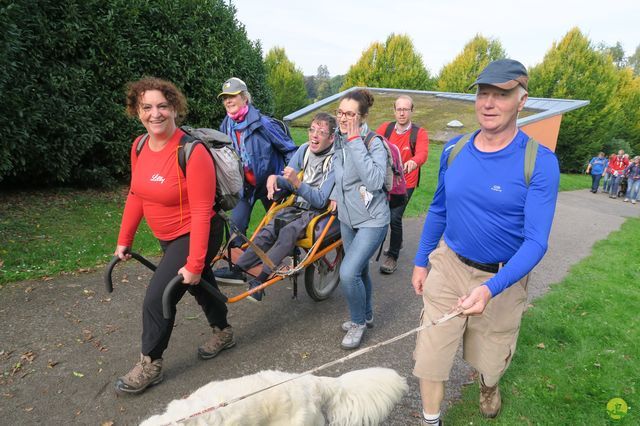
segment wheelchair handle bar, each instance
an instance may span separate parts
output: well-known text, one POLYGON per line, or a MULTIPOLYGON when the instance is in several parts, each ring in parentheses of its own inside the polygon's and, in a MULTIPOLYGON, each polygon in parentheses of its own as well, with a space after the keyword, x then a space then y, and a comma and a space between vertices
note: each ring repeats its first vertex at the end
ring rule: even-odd
MULTIPOLYGON (((122 260, 119 257, 114 255, 112 259, 105 270, 104 279, 105 286, 108 293, 113 293, 112 272, 117 263, 118 263, 122 260)), ((155 265, 141 255, 135 252, 129 252, 130 255, 135 259, 154 272, 156 269, 156 265, 155 265)))
MULTIPOLYGON (((175 292, 183 282, 184 277, 180 274, 179 274, 169 282, 163 293, 162 299, 163 313, 164 318, 168 320, 172 317, 171 307, 175 292)), ((227 303, 228 299, 220 290, 204 279, 202 277, 198 285, 202 285, 206 291, 219 301, 223 303, 227 303)))

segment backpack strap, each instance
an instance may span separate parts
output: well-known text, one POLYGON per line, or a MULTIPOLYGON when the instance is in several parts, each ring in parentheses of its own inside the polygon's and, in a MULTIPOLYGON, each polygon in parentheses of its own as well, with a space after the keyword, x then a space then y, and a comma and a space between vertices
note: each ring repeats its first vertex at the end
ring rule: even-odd
POLYGON ((537 153, 539 144, 537 141, 532 138, 529 138, 526 145, 524 167, 524 173, 526 186, 528 187, 534 170, 537 157, 537 153))
POLYGON ((417 136, 420 129, 420 127, 412 123, 411 131, 410 136, 410 144, 411 154, 415 156, 416 145, 417 141, 417 136))
MULTIPOLYGON (((539 144, 535 139, 529 138, 526 143, 524 165, 524 173, 525 183, 528 188, 530 182, 535 166, 539 144)), ((447 161, 447 168, 449 168, 455 158, 458 154, 469 141, 471 137, 479 132, 479 130, 472 133, 468 133, 458 140, 451 149, 451 151, 447 161)))
POLYGON ((149 138, 149 134, 147 133, 145 134, 139 138, 136 147, 136 156, 139 156, 142 150, 144 145, 148 139, 149 138))
POLYGON ((379 136, 379 135, 374 132, 373 133, 370 129, 369 131, 365 137, 364 140, 365 147, 369 150, 369 146, 371 141, 374 137, 379 136))
POLYGON ((388 140, 389 140, 395 127, 396 123, 394 120, 393 122, 389 122, 386 128, 384 133, 384 137, 388 140))
POLYGON ((449 168, 455 158, 458 154, 464 147, 469 141, 471 137, 476 135, 479 131, 478 129, 477 131, 463 135, 453 146, 449 155, 447 162, 447 168, 449 168))
POLYGON ((179 166, 182 171, 184 176, 186 177, 186 169, 187 163, 194 149, 197 145, 202 144, 207 152, 213 160, 213 157, 206 143, 199 139, 194 138, 191 134, 186 134, 181 137, 179 142, 178 155, 178 162, 179 166))

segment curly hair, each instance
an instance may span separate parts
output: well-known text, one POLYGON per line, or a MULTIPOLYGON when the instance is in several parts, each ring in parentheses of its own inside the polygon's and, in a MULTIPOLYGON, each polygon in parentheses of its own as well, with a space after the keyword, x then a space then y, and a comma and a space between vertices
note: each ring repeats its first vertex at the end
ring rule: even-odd
POLYGON ((126 111, 129 116, 134 117, 138 117, 141 98, 146 91, 152 90, 156 90, 160 91, 177 114, 176 123, 180 124, 187 114, 188 110, 186 97, 173 83, 156 77, 145 77, 137 81, 131 82, 127 84, 126 101, 126 111))

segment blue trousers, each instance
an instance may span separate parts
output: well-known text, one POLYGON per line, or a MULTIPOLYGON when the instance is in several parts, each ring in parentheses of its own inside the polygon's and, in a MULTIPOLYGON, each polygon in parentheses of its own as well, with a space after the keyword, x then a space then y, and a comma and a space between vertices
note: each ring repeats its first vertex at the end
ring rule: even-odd
POLYGON ((348 302, 352 322, 361 325, 365 324, 365 320, 373 318, 372 299, 372 283, 369 271, 369 262, 371 258, 382 243, 387 232, 388 226, 365 228, 353 228, 341 222, 340 227, 344 250, 344 258, 340 267, 340 284, 348 302))

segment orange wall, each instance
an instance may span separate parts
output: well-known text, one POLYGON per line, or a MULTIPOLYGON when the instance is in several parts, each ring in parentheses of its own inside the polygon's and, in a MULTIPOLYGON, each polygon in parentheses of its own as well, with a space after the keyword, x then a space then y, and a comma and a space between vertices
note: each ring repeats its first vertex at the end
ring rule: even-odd
POLYGON ((521 129, 530 136, 553 151, 555 151, 562 117, 562 114, 550 117, 543 120, 522 126, 521 129))

